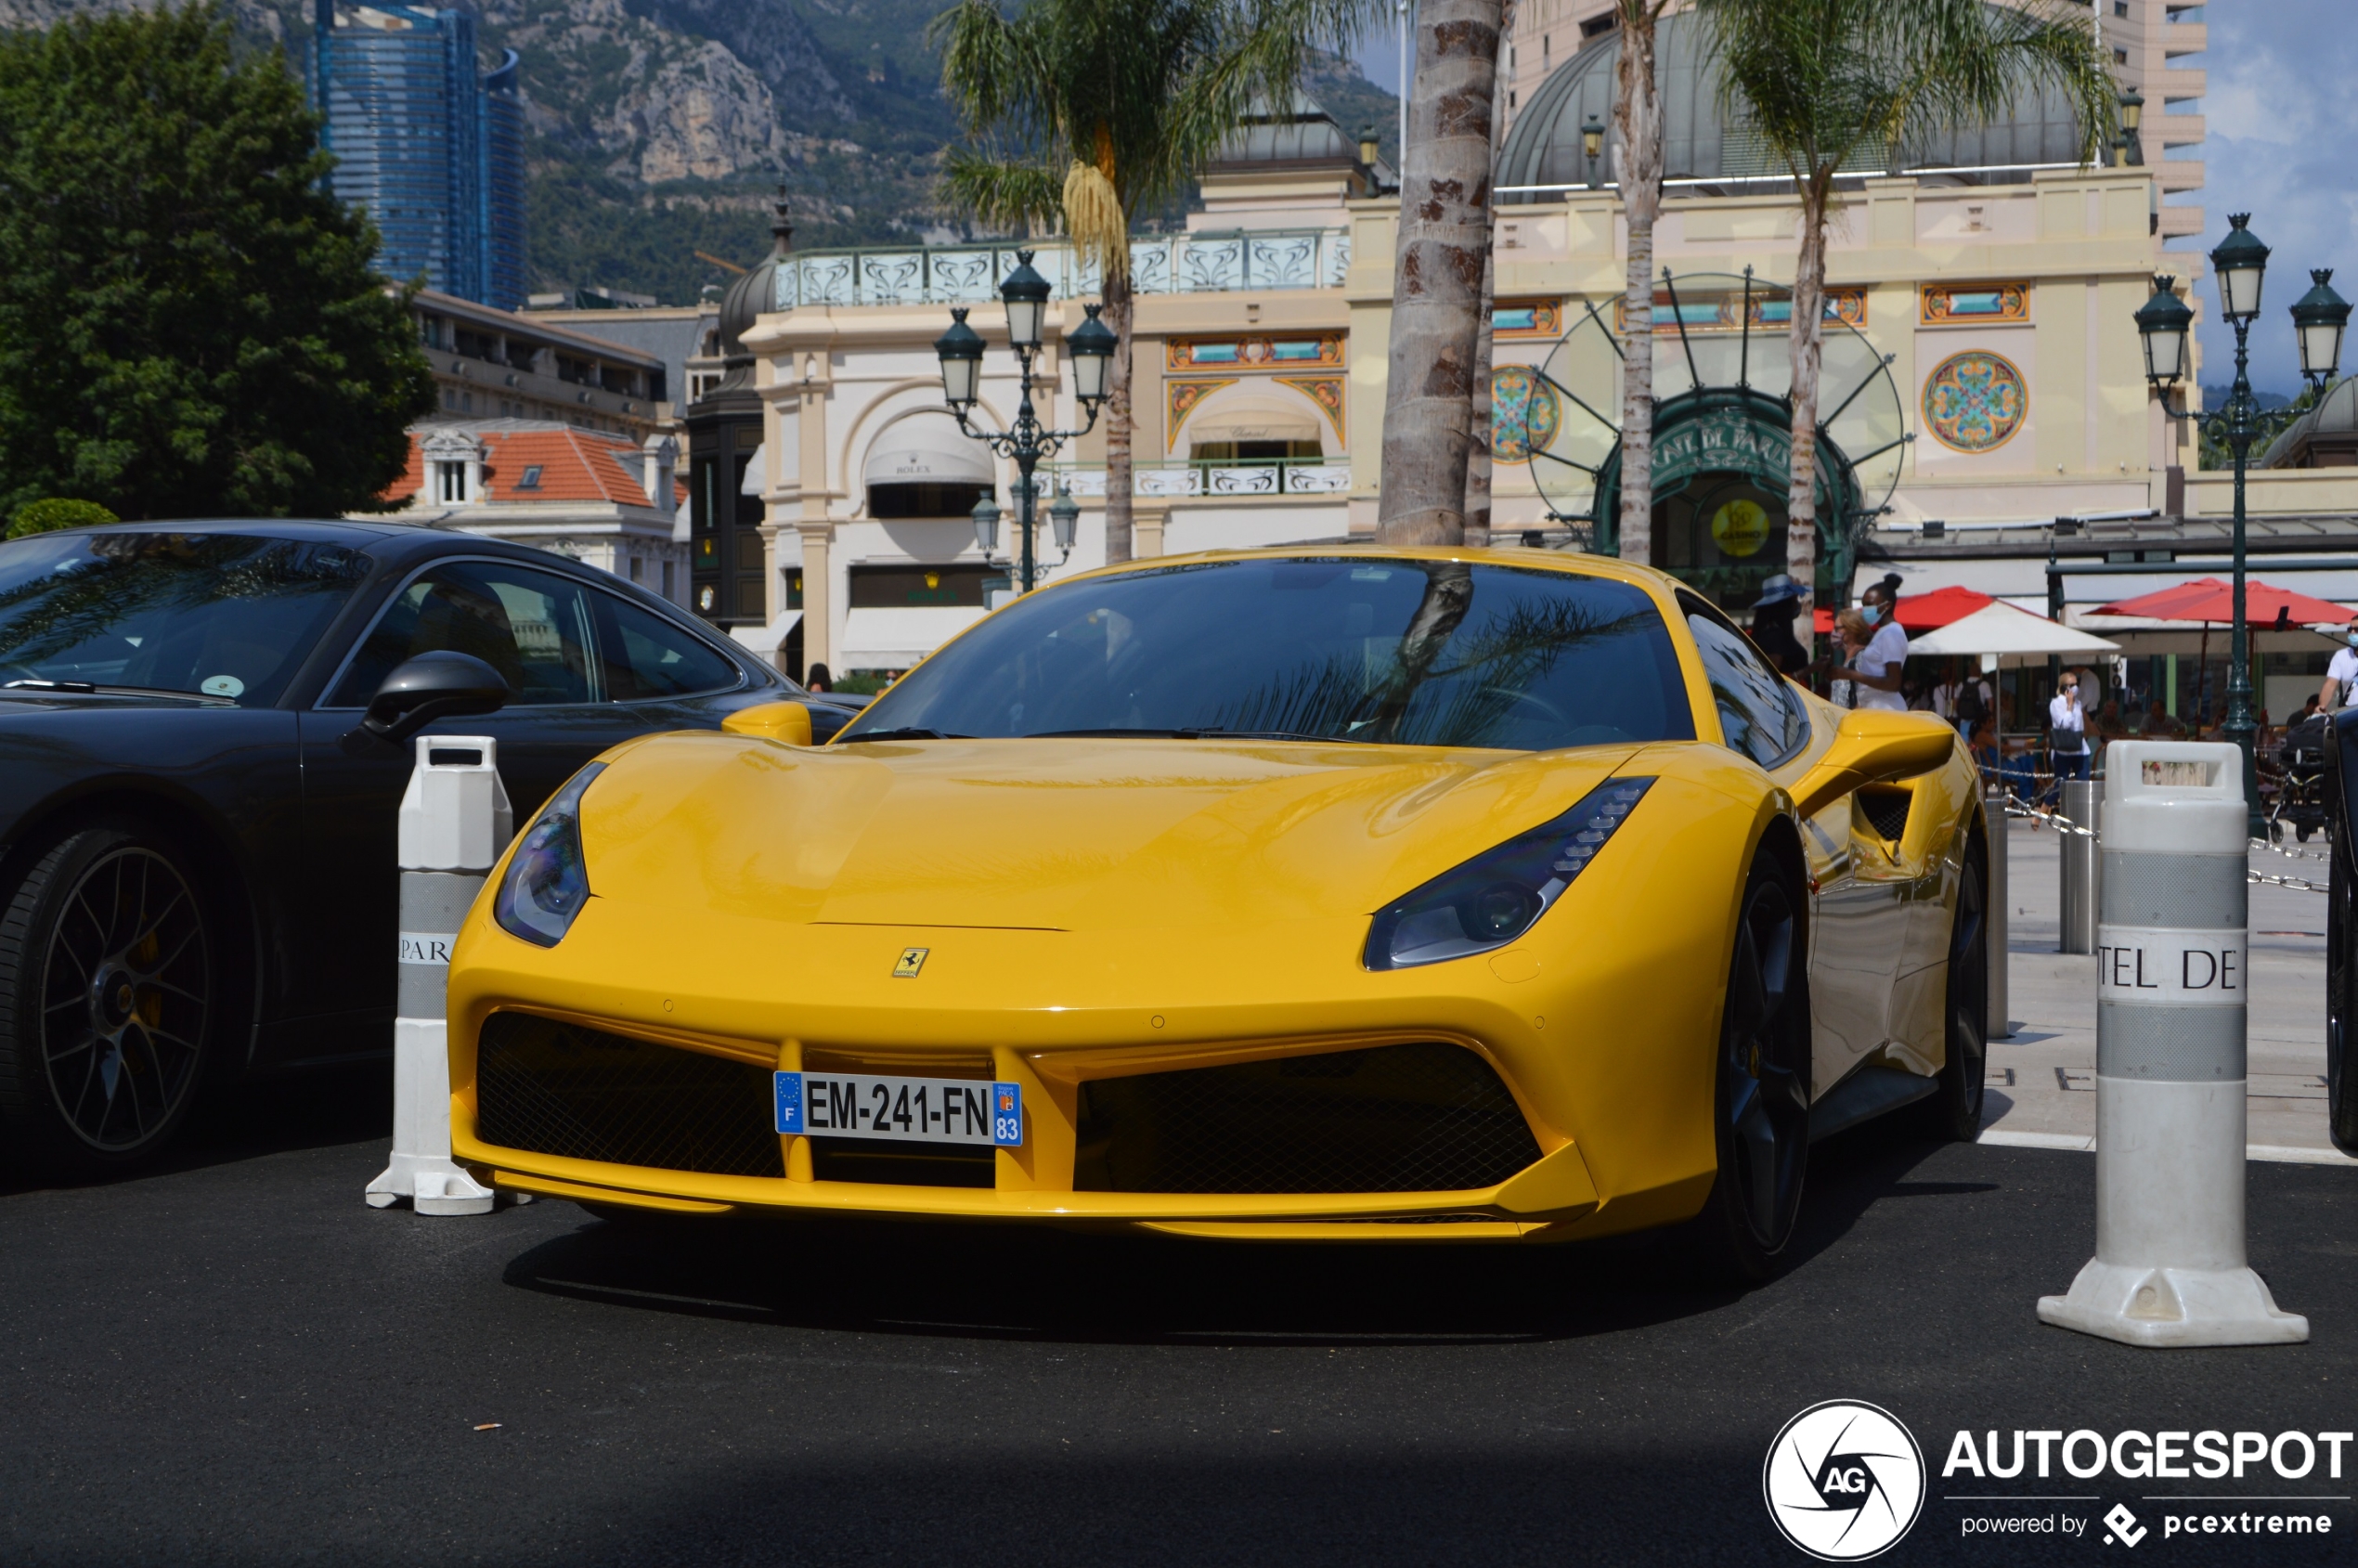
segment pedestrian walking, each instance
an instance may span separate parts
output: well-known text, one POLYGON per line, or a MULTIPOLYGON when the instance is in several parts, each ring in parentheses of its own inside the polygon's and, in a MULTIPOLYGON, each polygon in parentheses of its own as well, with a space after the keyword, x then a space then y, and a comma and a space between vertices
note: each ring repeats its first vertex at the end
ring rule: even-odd
POLYGON ((2051 701, 2049 725, 2050 767, 2058 784, 2065 781, 2084 781, 2089 777, 2091 761, 2087 735, 2087 717, 2080 699, 2078 672, 2066 669, 2062 673, 2056 696, 2051 701))
POLYGON ((1905 711, 1907 704, 1900 691, 1909 639, 1895 618, 1898 576, 1893 573, 1864 591, 1858 615, 1870 638, 1835 676, 1853 681, 1857 706, 1905 711))
POLYGON ((2345 646, 2336 651, 2329 661, 2327 673, 2317 698, 2319 710, 2332 713, 2351 705, 2353 684, 2358 682, 2358 626, 2353 626, 2345 634, 2345 646))

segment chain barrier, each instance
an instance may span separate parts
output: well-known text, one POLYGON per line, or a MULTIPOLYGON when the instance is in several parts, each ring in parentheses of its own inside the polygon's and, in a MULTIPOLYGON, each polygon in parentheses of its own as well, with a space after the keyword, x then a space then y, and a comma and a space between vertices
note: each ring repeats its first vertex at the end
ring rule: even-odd
POLYGON ((2270 851, 2292 859, 2324 862, 2331 862, 2331 852, 2293 848, 2255 837, 2248 840, 2249 848, 2270 851))
MULTIPOLYGON (((2099 838, 2100 834, 2057 812, 2010 799, 2005 804, 2005 816, 2042 823, 2063 835, 2099 838)), ((2282 876, 2248 870, 2248 883, 2322 893, 2331 892, 2330 886, 2298 877, 2282 876)), ((2330 854, 2286 849, 2254 837, 2248 841, 2251 848, 2270 849, 2294 859, 2330 861, 2330 854)))
POLYGON ((2276 886, 2324 894, 2331 891, 2330 886, 2299 878, 2279 876, 2254 872, 2248 872, 2248 881, 2254 884, 2276 886))
POLYGON ((2075 822, 2060 813, 2009 798, 2005 806, 2006 816, 2041 822, 2066 835, 2092 837, 2100 836, 2097 832, 2075 822))

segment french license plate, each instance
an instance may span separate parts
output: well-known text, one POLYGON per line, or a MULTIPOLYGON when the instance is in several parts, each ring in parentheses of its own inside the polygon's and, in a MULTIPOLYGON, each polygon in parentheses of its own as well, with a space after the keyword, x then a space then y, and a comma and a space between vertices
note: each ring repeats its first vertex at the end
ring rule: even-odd
POLYGON ((850 1136, 917 1142, 1021 1147, 1024 1140, 1020 1085, 968 1080, 778 1071, 775 1075, 776 1132, 783 1135, 850 1136))

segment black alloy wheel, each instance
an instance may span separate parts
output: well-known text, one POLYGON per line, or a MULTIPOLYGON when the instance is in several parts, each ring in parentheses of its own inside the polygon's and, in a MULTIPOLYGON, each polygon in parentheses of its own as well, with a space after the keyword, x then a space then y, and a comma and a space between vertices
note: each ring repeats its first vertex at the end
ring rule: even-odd
POLYGON ((1948 958, 1945 1006, 1945 1056, 1936 1093, 1920 1103, 1923 1126, 1927 1133, 1945 1141, 1974 1141, 1978 1138, 1984 1108, 1988 1031, 1989 934, 1986 911, 1988 879, 1986 849, 1978 833, 1970 841, 1960 871, 1948 958))
POLYGON ((1764 854, 1748 877, 1736 932, 1723 1016, 1716 1097, 1717 1179, 1700 1222, 1717 1269, 1746 1280, 1765 1279, 1774 1274, 1797 1223, 1808 1151, 1811 1036, 1801 901, 1782 871, 1764 854))
POLYGON ((215 1008, 215 945, 193 876, 164 842, 138 829, 107 826, 71 833, 43 854, 16 888, 0 920, 0 1116, 21 1150, 44 1173, 82 1174, 130 1163, 161 1148, 184 1120, 199 1085, 215 1008))

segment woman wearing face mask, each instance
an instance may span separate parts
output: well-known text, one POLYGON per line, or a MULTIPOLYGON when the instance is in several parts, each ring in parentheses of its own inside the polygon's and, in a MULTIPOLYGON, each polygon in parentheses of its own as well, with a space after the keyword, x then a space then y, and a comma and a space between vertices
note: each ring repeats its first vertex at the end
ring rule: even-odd
POLYGON ((1907 704, 1901 693, 1901 678, 1908 649, 1908 637, 1894 617, 1900 577, 1892 573, 1862 593, 1859 612, 1873 634, 1864 649, 1856 654, 1848 665, 1833 672, 1835 679, 1854 681, 1858 706, 1904 711, 1907 704))
POLYGON ((2358 626, 2353 626, 2345 634, 2346 645, 2332 655, 2326 676, 2319 693, 2319 711, 2330 714, 2350 705, 2354 682, 2358 684, 2358 626))

